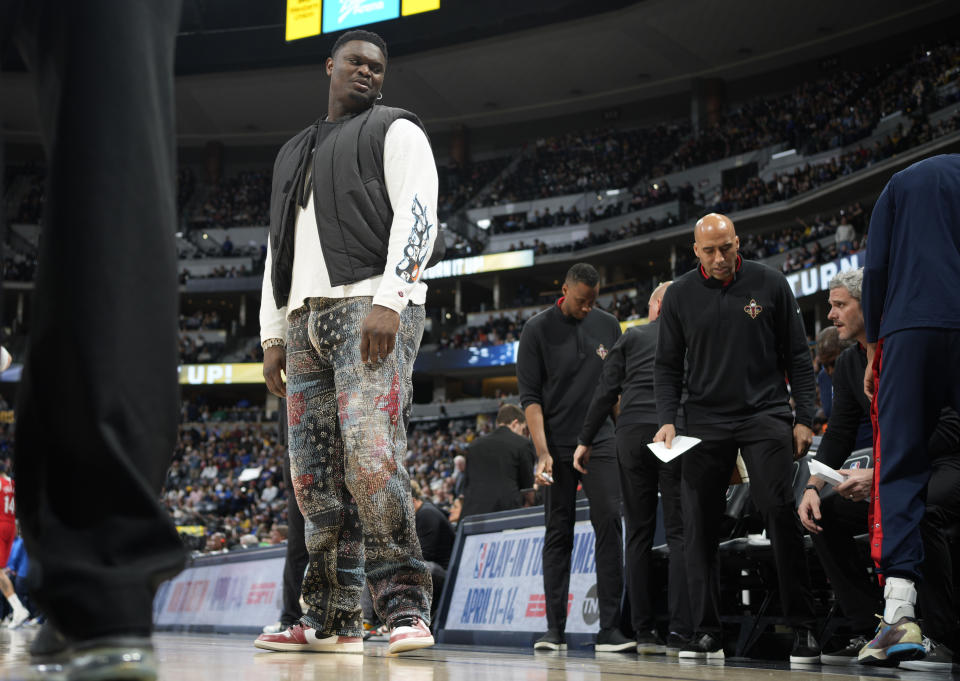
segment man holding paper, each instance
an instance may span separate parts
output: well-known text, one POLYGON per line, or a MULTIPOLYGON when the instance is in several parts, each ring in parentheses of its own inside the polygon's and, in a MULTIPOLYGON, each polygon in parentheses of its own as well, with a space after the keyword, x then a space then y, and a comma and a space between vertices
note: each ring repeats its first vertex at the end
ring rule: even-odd
POLYGON ((772 268, 739 258, 739 241, 732 221, 722 214, 708 214, 696 223, 694 249, 701 266, 677 279, 664 296, 655 363, 655 389, 660 427, 654 439, 670 447, 676 434, 676 424, 682 405, 689 434, 703 440, 683 456, 681 489, 687 575, 695 636, 679 653, 682 658, 723 658, 723 649, 716 570, 719 524, 725 505, 725 491, 740 450, 750 475, 752 499, 762 515, 774 552, 783 612, 797 624, 790 662, 819 662, 819 646, 811 630, 814 618, 802 542, 802 530, 795 514, 791 479, 793 458, 802 456, 811 443, 815 400, 815 381, 802 320, 794 295, 784 276, 772 268), (785 377, 789 380, 796 406, 796 417, 791 411, 785 377), (688 397, 681 406, 685 361, 688 397))
POLYGON ((600 630, 595 649, 599 652, 631 651, 636 645, 619 631, 622 590, 622 526, 620 516, 620 486, 612 423, 606 418, 598 435, 589 475, 583 475, 573 467, 573 457, 587 405, 586 398, 595 389, 605 358, 622 333, 614 316, 593 307, 599 292, 599 272, 587 263, 576 263, 569 269, 562 288, 563 296, 555 304, 531 318, 524 326, 519 343, 516 366, 521 402, 538 459, 534 481, 545 488, 545 536, 543 550, 543 575, 548 630, 533 646, 541 651, 566 649, 565 630, 567 620, 571 558, 574 542, 577 488, 581 480, 590 505, 590 520, 594 529, 600 630))
MULTIPOLYGON (((803 524, 810 532, 820 561, 855 635, 846 642, 820 655, 824 664, 855 664, 876 625, 876 613, 883 609, 880 587, 867 574, 854 538, 868 529, 868 503, 873 495, 873 468, 838 470, 853 450, 871 446, 870 403, 862 389, 862 379, 867 366, 866 332, 861 304, 862 268, 838 273, 829 283, 830 320, 838 330, 840 341, 857 341, 838 356, 834 371, 834 409, 810 470, 818 462, 842 476, 842 482, 834 487, 835 494, 820 496, 826 484, 819 476, 811 475, 797 512, 803 524)), ((956 609, 953 604, 951 551, 946 531, 960 520, 960 417, 952 409, 944 409, 927 445, 933 469, 926 500, 926 512, 920 526, 924 547, 923 580, 918 587, 918 598, 931 648, 921 668, 949 668, 953 657, 949 649, 960 642, 956 609)), ((866 663, 884 663, 874 650, 865 657, 866 663)))
POLYGON ((578 438, 579 445, 574 454, 574 468, 585 474, 596 435, 619 401, 619 413, 616 424, 616 441, 624 503, 627 579, 633 629, 637 637, 637 653, 642 654, 666 653, 675 657, 692 634, 683 552, 683 526, 680 497, 681 458, 662 463, 647 446, 658 429, 653 372, 660 310, 668 282, 659 285, 648 300, 649 324, 629 328, 613 347, 603 363, 603 370, 578 438), (655 613, 650 599, 652 574, 651 551, 656 526, 658 487, 662 498, 665 534, 669 548, 668 604, 669 610, 669 633, 665 643, 655 631, 655 613))

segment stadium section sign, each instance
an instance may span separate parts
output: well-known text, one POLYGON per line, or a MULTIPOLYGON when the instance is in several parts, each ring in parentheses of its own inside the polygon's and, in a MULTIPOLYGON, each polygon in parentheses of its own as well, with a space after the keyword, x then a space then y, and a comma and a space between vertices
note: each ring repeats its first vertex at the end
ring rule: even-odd
POLYGON ((786 277, 796 298, 808 296, 819 292, 828 290, 830 280, 839 272, 862 267, 862 251, 825 264, 789 274, 786 277))

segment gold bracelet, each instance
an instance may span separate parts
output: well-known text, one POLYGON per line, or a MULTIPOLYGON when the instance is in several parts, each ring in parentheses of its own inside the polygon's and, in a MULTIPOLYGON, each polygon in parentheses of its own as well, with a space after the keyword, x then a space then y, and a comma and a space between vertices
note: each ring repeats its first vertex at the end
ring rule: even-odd
POLYGON ((263 350, 266 350, 272 347, 285 347, 285 340, 281 338, 270 338, 262 341, 261 345, 263 350))

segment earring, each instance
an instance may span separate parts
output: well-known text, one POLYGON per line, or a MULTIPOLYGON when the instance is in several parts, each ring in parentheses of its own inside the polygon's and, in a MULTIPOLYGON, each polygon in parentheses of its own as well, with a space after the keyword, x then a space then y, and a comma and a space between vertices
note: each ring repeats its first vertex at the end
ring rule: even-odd
POLYGON ((376 99, 379 101, 383 99, 383 94, 381 93, 383 92, 379 93, 376 99))

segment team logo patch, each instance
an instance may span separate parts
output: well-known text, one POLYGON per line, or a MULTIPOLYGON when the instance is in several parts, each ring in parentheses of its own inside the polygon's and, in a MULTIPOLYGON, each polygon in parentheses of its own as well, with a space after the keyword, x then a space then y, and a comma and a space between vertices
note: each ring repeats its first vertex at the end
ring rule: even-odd
POLYGON ((600 344, 596 350, 596 354, 603 360, 607 356, 608 352, 604 345, 600 344))
POLYGON ((755 299, 751 299, 749 304, 744 307, 744 312, 748 315, 753 319, 756 319, 763 310, 763 307, 758 304, 755 299))

